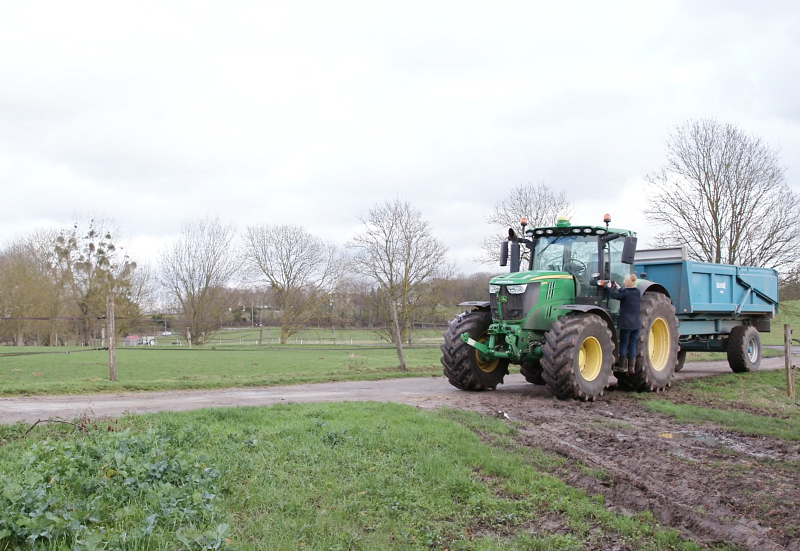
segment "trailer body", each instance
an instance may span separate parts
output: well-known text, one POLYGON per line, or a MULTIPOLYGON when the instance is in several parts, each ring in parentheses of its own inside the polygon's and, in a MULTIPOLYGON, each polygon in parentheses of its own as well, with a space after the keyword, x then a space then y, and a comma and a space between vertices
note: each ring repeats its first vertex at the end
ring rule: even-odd
POLYGON ((751 325, 761 332, 770 332, 770 322, 778 313, 778 273, 772 269, 699 262, 688 260, 685 247, 637 251, 635 268, 642 278, 661 285, 667 292, 675 308, 678 320, 679 341, 682 350, 691 351, 715 350, 724 352, 728 335, 735 326, 751 325))

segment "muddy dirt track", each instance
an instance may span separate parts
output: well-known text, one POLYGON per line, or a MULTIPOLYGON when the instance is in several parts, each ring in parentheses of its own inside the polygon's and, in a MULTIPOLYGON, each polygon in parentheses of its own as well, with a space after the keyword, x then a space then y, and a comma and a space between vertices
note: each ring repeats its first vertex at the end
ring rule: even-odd
MULTIPOLYGON (((768 437, 749 437, 708 425, 681 425, 664 416, 646 411, 634 396, 611 389, 594 404, 556 400, 541 387, 528 384, 518 375, 511 375, 496 392, 470 393, 454 390, 443 377, 318 384, 268 388, 72 396, 0 398, 0 422, 30 422, 51 417, 72 418, 80 416, 102 417, 167 410, 176 411, 200 408, 297 402, 368 400, 401 402, 428 409, 444 406, 468 409, 518 422, 517 442, 569 458, 551 473, 592 494, 602 494, 609 509, 627 512, 650 510, 662 525, 679 529, 688 539, 708 543, 728 542, 749 550, 800 550, 800 445, 768 437), (659 437, 659 433, 675 433, 683 439, 659 437)), ((698 362, 688 364, 676 379, 729 372, 725 362, 698 362)), ((782 358, 764 359, 763 368, 781 368, 782 358)))

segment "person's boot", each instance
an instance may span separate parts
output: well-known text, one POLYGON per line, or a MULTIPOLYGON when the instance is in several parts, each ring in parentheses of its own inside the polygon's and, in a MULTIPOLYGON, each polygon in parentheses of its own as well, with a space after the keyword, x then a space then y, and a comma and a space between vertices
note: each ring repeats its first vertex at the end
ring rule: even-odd
POLYGON ((632 375, 635 374, 635 358, 630 358, 632 359, 626 360, 627 366, 627 370, 628 374, 632 375))
POLYGON ((628 367, 628 359, 627 357, 624 357, 620 358, 618 371, 624 372, 627 371, 628 367))

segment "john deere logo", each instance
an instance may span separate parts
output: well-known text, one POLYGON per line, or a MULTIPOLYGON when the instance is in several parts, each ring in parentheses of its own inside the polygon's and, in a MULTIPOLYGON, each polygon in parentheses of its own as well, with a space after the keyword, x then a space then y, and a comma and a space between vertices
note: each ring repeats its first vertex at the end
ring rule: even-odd
POLYGON ((507 302, 507 296, 500 296, 499 300, 503 303, 507 302))

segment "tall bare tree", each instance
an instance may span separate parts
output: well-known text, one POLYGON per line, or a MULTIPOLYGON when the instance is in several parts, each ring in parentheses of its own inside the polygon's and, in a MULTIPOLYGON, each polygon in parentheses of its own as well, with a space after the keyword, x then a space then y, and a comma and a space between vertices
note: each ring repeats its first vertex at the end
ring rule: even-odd
POLYGON ((746 134, 732 124, 723 124, 711 119, 691 120, 676 128, 667 143, 667 161, 663 168, 645 177, 650 186, 646 217, 663 229, 655 244, 663 246, 685 244, 692 259, 699 261, 781 268, 793 261, 797 253, 800 212, 800 200, 785 180, 785 169, 780 163, 777 149, 770 147, 759 138, 746 134))
POLYGON ((574 211, 574 207, 564 191, 558 193, 541 181, 536 184, 529 183, 512 188, 506 197, 494 206, 491 214, 487 216, 486 221, 497 229, 497 233, 484 239, 481 245, 481 252, 475 261, 487 264, 495 264, 499 258, 499 243, 507 238, 509 228, 514 228, 518 235, 522 235, 521 217, 527 218, 528 227, 555 225, 558 216, 564 216, 571 217, 574 211))
POLYGON ((245 256, 252 272, 257 276, 264 277, 271 286, 281 314, 281 343, 285 345, 287 338, 298 332, 302 325, 311 318, 330 311, 332 293, 341 279, 343 262, 342 256, 337 247, 297 226, 287 225, 263 225, 247 227, 245 256))
POLYGON ((235 230, 233 226, 224 225, 217 217, 184 221, 181 226, 181 235, 166 247, 160 258, 161 280, 170 299, 174 300, 187 323, 178 324, 176 329, 187 338, 190 334, 192 344, 203 344, 208 336, 219 329, 222 323, 229 318, 232 297, 228 287, 240 267, 233 244, 235 230))
POLYGON ((406 370, 402 347, 403 335, 410 332, 413 312, 426 304, 432 294, 439 292, 453 272, 453 264, 446 259, 447 247, 432 235, 429 223, 422 219, 421 213, 413 208, 409 202, 395 199, 376 206, 364 217, 359 218, 363 226, 347 246, 354 252, 352 267, 354 272, 367 277, 377 284, 391 312, 393 339, 402 371, 406 370), (429 296, 424 299, 423 293, 429 296))
POLYGON ((30 319, 37 317, 47 317, 50 313, 50 303, 55 283, 52 278, 49 268, 36 250, 36 241, 32 238, 17 238, 0 252, 0 316, 11 318, 3 325, 17 346, 25 345, 25 337, 44 328, 46 333, 47 325, 30 319))
POLYGON ((82 223, 77 223, 69 230, 63 231, 56 237, 55 248, 58 276, 61 284, 65 285, 69 297, 73 303, 81 320, 81 336, 86 344, 93 337, 103 323, 98 320, 106 314, 106 301, 109 294, 115 295, 115 304, 119 304, 121 309, 117 315, 129 317, 139 317, 138 304, 134 302, 130 292, 132 279, 137 267, 136 263, 119 246, 119 238, 116 225, 112 220, 100 218, 90 220, 84 229, 82 223))

